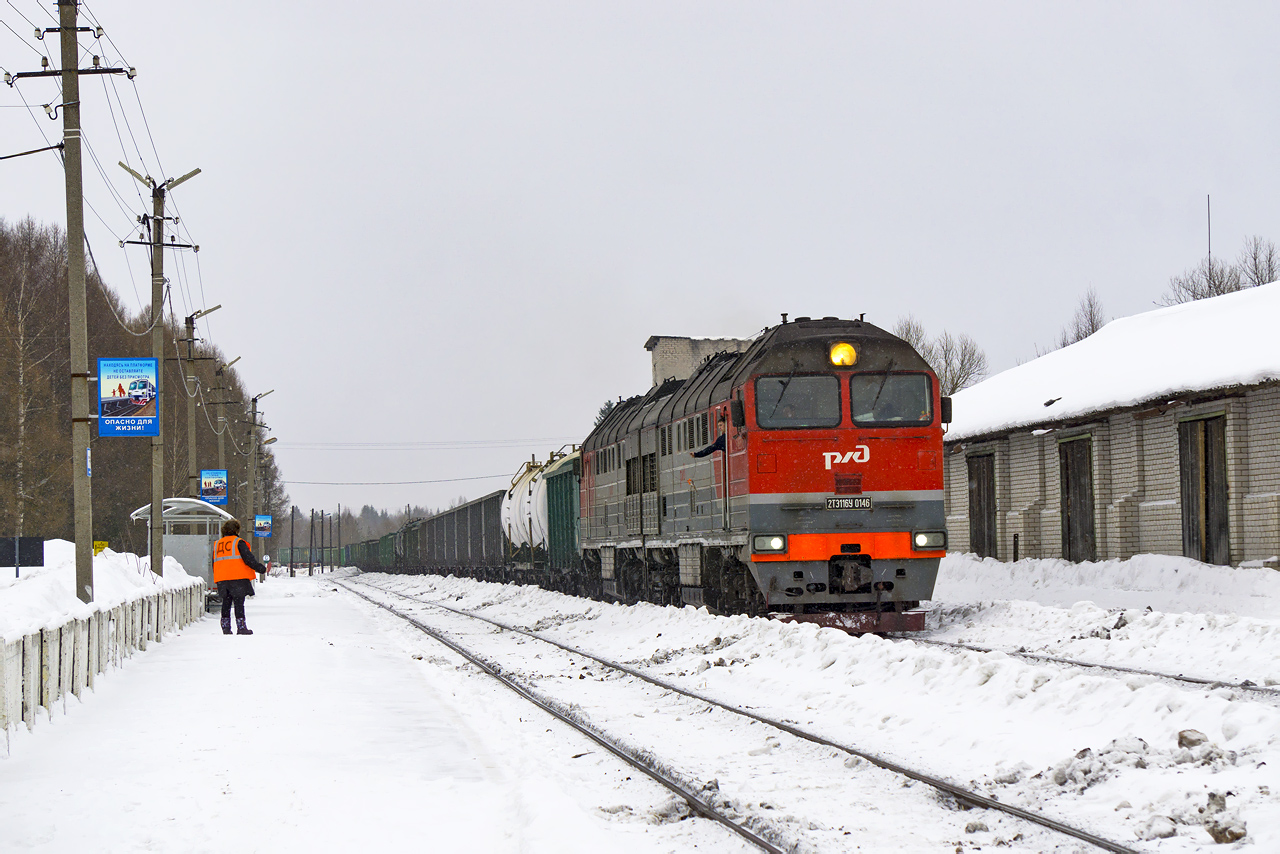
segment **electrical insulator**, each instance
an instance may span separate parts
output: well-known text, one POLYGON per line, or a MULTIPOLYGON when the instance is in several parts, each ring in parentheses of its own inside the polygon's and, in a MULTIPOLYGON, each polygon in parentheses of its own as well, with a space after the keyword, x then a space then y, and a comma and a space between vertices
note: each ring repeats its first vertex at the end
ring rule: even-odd
POLYGON ((100 56, 94 54, 93 59, 93 67, 100 67, 100 56))

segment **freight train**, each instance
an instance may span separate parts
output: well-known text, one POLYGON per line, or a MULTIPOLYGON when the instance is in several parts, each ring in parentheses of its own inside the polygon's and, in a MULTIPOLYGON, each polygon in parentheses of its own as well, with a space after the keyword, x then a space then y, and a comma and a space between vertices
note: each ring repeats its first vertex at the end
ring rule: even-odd
POLYGON ((646 394, 618 402, 581 443, 524 464, 509 487, 428 518, 412 520, 392 535, 343 547, 345 563, 370 571, 451 574, 495 581, 525 583, 610 601, 703 606, 716 613, 762 615, 839 627, 851 632, 911 631, 925 627, 919 602, 931 598, 939 563, 947 545, 943 495, 943 433, 950 420, 950 399, 940 395, 937 377, 910 344, 864 320, 797 318, 789 322, 779 323, 732 351, 713 352, 684 377, 658 380, 646 394))

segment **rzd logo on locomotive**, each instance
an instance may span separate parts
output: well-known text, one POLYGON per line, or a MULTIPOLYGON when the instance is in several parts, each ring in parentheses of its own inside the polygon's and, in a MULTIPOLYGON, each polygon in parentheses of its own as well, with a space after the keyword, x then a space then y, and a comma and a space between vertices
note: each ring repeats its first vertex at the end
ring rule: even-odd
POLYGON ((825 462, 825 468, 830 471, 833 463, 846 463, 850 462, 861 463, 868 462, 870 454, 868 445, 857 445, 854 450, 846 453, 836 452, 826 452, 823 454, 825 462))

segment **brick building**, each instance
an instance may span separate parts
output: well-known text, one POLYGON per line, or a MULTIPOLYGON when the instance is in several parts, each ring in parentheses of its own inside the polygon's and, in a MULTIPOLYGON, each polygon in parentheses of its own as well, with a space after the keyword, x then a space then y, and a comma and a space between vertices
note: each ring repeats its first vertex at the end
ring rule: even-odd
POLYGON ((743 353, 754 343, 754 339, 699 339, 675 336, 651 336, 645 343, 645 349, 651 352, 653 385, 657 386, 666 379, 684 380, 691 376, 695 368, 707 358, 720 352, 743 353))
POLYGON ((954 420, 946 438, 945 491, 950 548, 1003 559, 1060 557, 1078 561, 1127 558, 1140 553, 1183 555, 1210 563, 1237 565, 1248 560, 1280 565, 1280 421, 1280 283, 1115 320, 1089 338, 992 377, 954 396, 954 420))

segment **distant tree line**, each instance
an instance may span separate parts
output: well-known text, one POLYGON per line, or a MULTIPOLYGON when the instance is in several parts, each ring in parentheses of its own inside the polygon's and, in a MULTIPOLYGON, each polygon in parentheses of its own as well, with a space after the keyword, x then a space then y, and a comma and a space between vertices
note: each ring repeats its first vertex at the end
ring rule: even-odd
MULTIPOLYGON (((14 223, 0 219, 0 364, 6 367, 0 374, 0 535, 73 539, 67 244, 63 230, 28 218, 14 223)), ((229 423, 225 437, 230 511, 250 526, 247 495, 249 410, 247 394, 233 368, 214 373, 227 357, 209 341, 196 343, 194 371, 205 404, 226 401, 224 407, 198 405, 195 424, 197 469, 217 468, 219 408, 229 423)), ((115 549, 146 553, 146 524, 129 522, 129 513, 150 502, 151 442, 143 438, 99 438, 92 429, 93 479, 93 536, 115 549)), ((150 307, 133 316, 92 267, 86 276, 90 370, 96 372, 96 358, 150 357, 150 307)), ((188 495, 187 412, 182 365, 171 358, 163 362, 165 398, 161 414, 166 432, 163 493, 167 497, 188 495)), ((289 500, 278 468, 268 446, 259 450, 259 512, 270 512, 278 522, 288 512, 289 500)), ((184 336, 181 320, 171 315, 162 319, 169 357, 177 355, 175 340, 184 336)))
MULTIPOLYGON (((277 548, 289 548, 291 543, 298 549, 304 549, 312 542, 318 549, 321 536, 325 544, 344 545, 376 539, 400 530, 406 522, 436 515, 440 510, 417 505, 403 508, 393 512, 366 504, 357 511, 344 506, 339 517, 334 515, 336 508, 323 508, 326 515, 321 529, 320 508, 297 507, 291 520, 288 506, 276 517, 273 538, 277 548), (316 511, 313 541, 312 509, 316 511)), ((459 498, 456 503, 465 503, 466 498, 459 498)))

